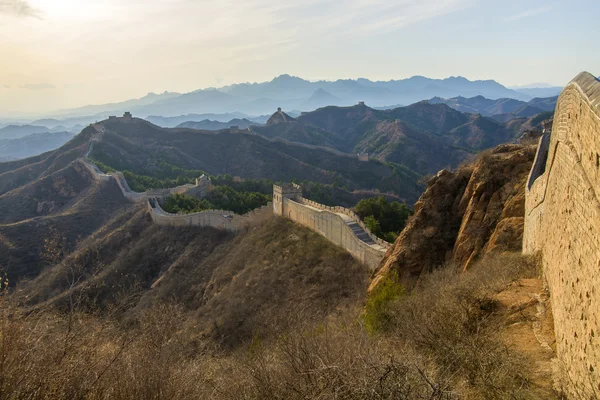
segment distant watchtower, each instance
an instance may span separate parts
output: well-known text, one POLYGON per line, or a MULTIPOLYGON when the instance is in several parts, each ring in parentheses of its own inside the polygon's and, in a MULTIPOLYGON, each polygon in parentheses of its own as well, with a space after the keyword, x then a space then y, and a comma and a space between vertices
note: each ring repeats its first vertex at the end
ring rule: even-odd
POLYGON ((365 102, 363 101, 359 101, 358 104, 358 106, 365 106, 365 102))
POLYGON ((284 199, 290 199, 294 200, 302 197, 302 190, 301 186, 293 183, 291 184, 284 184, 280 186, 276 185, 273 186, 273 211, 275 215, 284 216, 284 199))
POLYGON ((212 187, 211 179, 207 176, 203 174, 203 175, 196 179, 197 193, 198 197, 203 198, 207 195, 210 191, 212 187))
POLYGON ((281 112, 282 111, 281 107, 278 107, 277 110, 277 112, 281 112))
POLYGON ((369 154, 367 153, 358 153, 358 160, 362 162, 368 162, 369 160, 369 154))
POLYGON ((235 132, 239 131, 239 126, 235 125, 231 125, 233 126, 230 126, 230 131, 235 132))
POLYGON ((131 119, 132 117, 132 116, 131 112, 126 112, 123 114, 123 118, 127 119, 131 119))

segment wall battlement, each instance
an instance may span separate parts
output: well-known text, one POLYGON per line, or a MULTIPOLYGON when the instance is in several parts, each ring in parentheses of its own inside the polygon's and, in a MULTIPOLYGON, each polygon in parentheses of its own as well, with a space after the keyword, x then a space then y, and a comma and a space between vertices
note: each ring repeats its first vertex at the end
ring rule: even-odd
POLYGON ((294 184, 287 184, 282 186, 274 185, 273 196, 273 210, 274 214, 285 217, 323 235, 329 240, 347 250, 350 254, 373 270, 377 269, 387 250, 392 245, 374 236, 354 212, 342 207, 329 207, 303 198, 301 186, 294 184))
POLYGON ((542 137, 526 189, 525 224, 523 242, 524 253, 541 255, 544 273, 551 296, 557 344, 557 353, 562 371, 561 383, 569 398, 594 398, 600 395, 600 81, 590 74, 583 72, 565 87, 558 100, 551 135, 542 137))
POLYGON ((172 214, 163 210, 157 199, 148 199, 148 206, 153 222, 159 225, 168 226, 187 226, 210 227, 227 230, 233 232, 237 232, 259 224, 265 221, 273 215, 272 207, 271 203, 251 211, 242 215, 236 214, 232 211, 220 210, 207 210, 196 213, 188 214, 172 214))

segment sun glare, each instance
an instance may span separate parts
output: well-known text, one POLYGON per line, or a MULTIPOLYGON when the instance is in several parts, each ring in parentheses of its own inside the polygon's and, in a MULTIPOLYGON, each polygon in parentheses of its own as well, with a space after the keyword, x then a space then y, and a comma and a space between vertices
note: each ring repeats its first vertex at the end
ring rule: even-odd
POLYGON ((113 0, 87 0, 83 1, 79 0, 32 0, 31 4, 41 12, 43 17, 51 19, 68 20, 85 20, 96 19, 110 13, 115 7, 117 3, 113 0))

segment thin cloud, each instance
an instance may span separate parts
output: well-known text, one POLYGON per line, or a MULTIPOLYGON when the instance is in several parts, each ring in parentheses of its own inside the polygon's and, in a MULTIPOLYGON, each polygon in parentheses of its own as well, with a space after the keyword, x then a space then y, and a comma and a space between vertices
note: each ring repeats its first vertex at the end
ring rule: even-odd
POLYGON ((553 7, 552 5, 548 6, 544 6, 532 9, 527 10, 520 13, 515 14, 505 18, 505 22, 511 22, 520 20, 526 18, 537 16, 541 14, 543 14, 550 11, 553 7))
POLYGON ((57 87, 53 85, 48 83, 37 83, 35 84, 25 84, 21 86, 21 88, 31 90, 39 90, 54 89, 57 87))
POLYGON ((38 9, 32 6, 25 0, 0 0, 0 14, 7 14, 16 16, 21 17, 40 17, 40 13, 38 9))

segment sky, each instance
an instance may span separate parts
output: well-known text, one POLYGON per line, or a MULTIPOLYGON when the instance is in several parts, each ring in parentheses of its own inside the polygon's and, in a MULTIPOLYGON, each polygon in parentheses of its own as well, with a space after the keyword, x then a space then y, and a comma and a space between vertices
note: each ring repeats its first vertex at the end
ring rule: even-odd
POLYGON ((583 69, 600 76, 600 1, 592 0, 287 0, 0 0, 0 116, 31 115, 91 104, 100 104, 142 97, 149 92, 187 92, 202 88, 245 82, 263 82, 282 74, 298 76, 308 80, 354 78, 362 77, 377 80, 401 79, 416 75, 440 78, 459 75, 472 79, 493 79, 507 86, 547 83, 563 86, 583 69))

